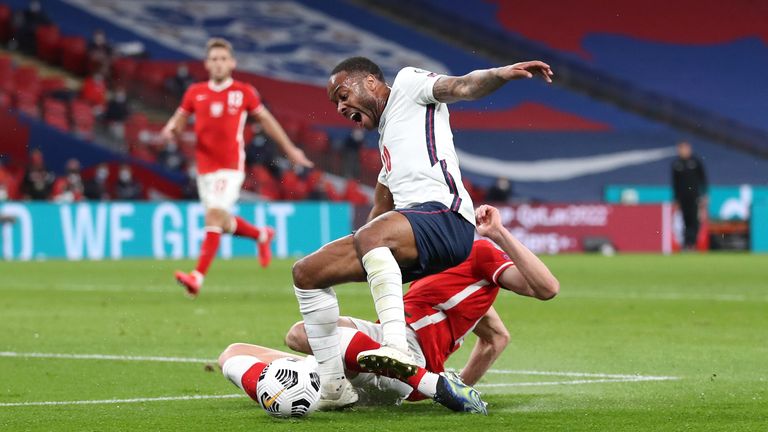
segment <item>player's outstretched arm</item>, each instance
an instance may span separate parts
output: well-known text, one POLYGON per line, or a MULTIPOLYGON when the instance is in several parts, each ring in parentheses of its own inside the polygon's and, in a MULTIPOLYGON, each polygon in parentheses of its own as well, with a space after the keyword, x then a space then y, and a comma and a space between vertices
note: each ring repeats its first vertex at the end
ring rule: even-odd
POLYGON ((180 109, 178 109, 168 121, 161 131, 161 135, 164 140, 169 141, 174 139, 183 132, 188 120, 188 114, 180 109))
POLYGON ((492 240, 497 244, 509 255, 515 266, 507 268, 499 277, 498 282, 500 286, 513 291, 519 294, 533 297, 544 300, 551 299, 559 293, 559 282, 544 263, 531 251, 511 234, 502 224, 498 209, 488 205, 482 205, 476 210, 477 230, 479 234, 492 240))
POLYGON ((537 75, 543 78, 546 82, 551 83, 553 72, 548 64, 540 61, 528 61, 496 68, 473 71, 461 77, 445 76, 438 79, 433 88, 433 95, 439 102, 448 103, 466 100, 473 100, 481 98, 493 92, 511 80, 532 78, 537 75))
POLYGON ((286 156, 293 164, 309 168, 313 167, 314 163, 307 158, 302 150, 295 145, 290 139, 282 127, 267 108, 263 106, 254 114, 261 123, 265 131, 279 146, 286 156))
POLYGON ((492 306, 481 319, 473 331, 477 336, 477 341, 466 364, 460 374, 463 381, 469 385, 473 385, 477 383, 499 357, 509 343, 510 336, 503 322, 492 306))

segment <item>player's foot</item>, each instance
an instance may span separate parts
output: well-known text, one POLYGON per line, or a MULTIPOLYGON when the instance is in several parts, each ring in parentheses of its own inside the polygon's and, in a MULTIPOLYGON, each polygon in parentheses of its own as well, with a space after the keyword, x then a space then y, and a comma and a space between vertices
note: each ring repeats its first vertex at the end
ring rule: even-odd
POLYGON ((406 379, 416 374, 418 370, 418 365, 410 354, 389 346, 382 345, 379 349, 363 351, 358 354, 357 359, 358 364, 364 369, 374 373, 402 380, 406 379))
POLYGON ((440 375, 437 385, 436 393, 433 400, 454 411, 487 414, 487 404, 481 399, 480 395, 474 388, 463 383, 460 377, 453 372, 442 372, 440 375))
POLYGON ((274 237, 274 228, 266 226, 262 228, 263 232, 258 241, 258 252, 260 265, 264 268, 268 267, 271 261, 272 256, 271 247, 271 243, 274 237))
POLYGON ((189 296, 193 297, 193 298, 197 296, 202 285, 202 275, 194 271, 190 273, 186 273, 181 271, 175 271, 175 277, 178 283, 185 288, 189 296))
POLYGON ((358 399, 358 394, 346 378, 341 378, 321 385, 321 396, 318 405, 318 410, 324 411, 339 410, 353 405, 358 399))

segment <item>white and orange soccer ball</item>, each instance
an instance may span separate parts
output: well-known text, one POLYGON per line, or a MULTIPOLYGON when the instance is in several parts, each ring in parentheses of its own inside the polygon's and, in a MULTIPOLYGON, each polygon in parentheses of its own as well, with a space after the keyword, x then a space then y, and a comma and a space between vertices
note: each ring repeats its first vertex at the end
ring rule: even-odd
POLYGON ((257 398, 260 406, 271 416, 285 418, 292 418, 303 417, 314 411, 320 398, 320 379, 314 367, 314 363, 302 360, 297 360, 293 358, 281 358, 273 361, 266 366, 260 376, 257 386, 257 398))

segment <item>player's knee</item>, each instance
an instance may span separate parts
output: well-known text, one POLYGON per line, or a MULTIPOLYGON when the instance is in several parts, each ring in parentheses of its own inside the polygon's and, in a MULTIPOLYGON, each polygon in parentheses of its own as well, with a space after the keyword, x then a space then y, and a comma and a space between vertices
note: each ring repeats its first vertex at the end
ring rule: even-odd
POLYGON ((362 258, 366 253, 375 248, 384 246, 389 247, 389 242, 385 233, 375 227, 365 226, 355 232, 354 237, 353 237, 355 249, 359 257, 362 258))
POLYGON ((312 278, 311 271, 309 268, 309 264, 306 258, 302 258, 294 263, 292 267, 292 274, 294 286, 298 288, 304 289, 308 289, 313 288, 312 278))
POLYGON ((221 368, 225 362, 230 358, 237 355, 241 347, 245 344, 239 343, 233 343, 228 346, 220 355, 218 359, 218 363, 221 368))
POLYGON ((311 354, 311 349, 309 345, 303 321, 294 324, 285 336, 285 344, 292 350, 306 354, 311 354))

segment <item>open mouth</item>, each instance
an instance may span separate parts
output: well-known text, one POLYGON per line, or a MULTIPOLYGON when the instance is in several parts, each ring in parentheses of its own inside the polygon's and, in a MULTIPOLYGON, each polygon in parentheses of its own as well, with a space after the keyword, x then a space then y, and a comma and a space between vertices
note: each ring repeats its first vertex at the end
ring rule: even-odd
POLYGON ((362 114, 358 112, 355 112, 350 115, 350 119, 354 122, 358 124, 360 124, 362 121, 362 114))

